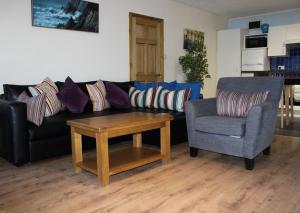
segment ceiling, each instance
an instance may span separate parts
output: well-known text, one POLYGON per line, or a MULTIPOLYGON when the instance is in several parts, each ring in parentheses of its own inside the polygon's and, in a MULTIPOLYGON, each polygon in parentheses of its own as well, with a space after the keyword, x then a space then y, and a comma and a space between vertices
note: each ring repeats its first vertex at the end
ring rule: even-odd
POLYGON ((224 16, 232 18, 254 15, 279 11, 300 8, 300 0, 174 0, 179 2, 208 11, 217 15, 224 16))

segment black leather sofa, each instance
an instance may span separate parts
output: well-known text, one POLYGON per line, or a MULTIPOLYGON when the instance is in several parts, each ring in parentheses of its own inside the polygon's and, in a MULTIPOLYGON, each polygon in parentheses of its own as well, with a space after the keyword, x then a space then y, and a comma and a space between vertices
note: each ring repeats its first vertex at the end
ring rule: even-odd
MULTIPOLYGON (((21 166, 26 163, 61 155, 71 153, 70 129, 66 124, 66 120, 83 118, 135 111, 142 111, 154 113, 169 112, 175 117, 171 124, 171 145, 187 141, 187 133, 185 115, 184 113, 170 111, 150 109, 143 109, 133 108, 126 110, 109 109, 101 112, 92 112, 92 102, 88 103, 83 113, 79 114, 74 114, 66 110, 61 112, 53 117, 45 118, 41 127, 38 127, 28 122, 26 116, 26 104, 16 101, 19 94, 25 90, 29 94, 28 89, 29 85, 14 85, 4 84, 4 93, 0 98, 0 156, 16 166, 21 166)), ((155 145, 159 145, 160 138, 160 134, 159 130, 154 130, 143 133, 142 137, 143 143, 155 145)), ((83 136, 83 144, 85 149, 90 148, 95 146, 94 139, 83 136)), ((132 86, 133 82, 113 82, 128 93, 130 86, 132 86)), ((110 143, 117 143, 121 141, 132 140, 131 136, 125 136, 114 138, 109 141, 110 143)), ((87 92, 85 84, 89 83, 91 84, 96 82, 83 82, 77 84, 86 94, 87 92)), ((62 82, 55 82, 60 89, 63 84, 62 82)))

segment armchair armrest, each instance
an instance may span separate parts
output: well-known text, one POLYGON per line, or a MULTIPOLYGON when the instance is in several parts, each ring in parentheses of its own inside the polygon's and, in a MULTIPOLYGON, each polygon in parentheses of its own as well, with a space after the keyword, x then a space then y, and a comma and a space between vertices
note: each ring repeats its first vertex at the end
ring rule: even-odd
POLYGON ((217 115, 216 102, 216 98, 212 98, 210 99, 206 99, 189 101, 185 103, 185 110, 187 127, 189 144, 193 144, 196 140, 195 127, 195 120, 197 117, 204 116, 217 115))
POLYGON ((29 161, 29 153, 28 134, 26 104, 21 102, 13 101, 8 101, 1 99, 0 100, 0 154, 6 159, 14 165, 19 166, 24 164, 29 161))
POLYGON ((246 124, 245 140, 244 151, 245 157, 252 159, 259 153, 266 148, 271 145, 276 125, 276 119, 278 108, 278 104, 271 102, 268 102, 258 105, 252 107, 249 112, 247 117, 246 124))

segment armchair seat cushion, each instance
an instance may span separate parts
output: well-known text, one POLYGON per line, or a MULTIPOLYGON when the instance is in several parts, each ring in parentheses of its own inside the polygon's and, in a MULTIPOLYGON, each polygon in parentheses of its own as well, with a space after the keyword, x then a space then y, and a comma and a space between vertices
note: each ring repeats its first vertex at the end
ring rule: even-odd
POLYGON ((246 118, 229 117, 223 116, 202 116, 204 117, 199 117, 195 119, 195 129, 198 131, 213 134, 232 136, 243 137, 245 133, 246 119, 246 118))

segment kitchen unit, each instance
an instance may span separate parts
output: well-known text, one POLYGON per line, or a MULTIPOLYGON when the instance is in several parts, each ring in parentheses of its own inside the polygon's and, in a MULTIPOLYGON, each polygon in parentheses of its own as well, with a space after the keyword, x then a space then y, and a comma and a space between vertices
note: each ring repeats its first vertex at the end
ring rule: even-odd
POLYGON ((270 69, 270 65, 267 52, 267 48, 265 47, 261 47, 263 48, 251 48, 243 49, 242 52, 242 71, 261 71, 268 70, 270 69))
POLYGON ((286 55, 286 43, 285 45, 286 32, 285 27, 281 26, 274 26, 276 27, 271 27, 269 28, 268 41, 268 56, 281 56, 286 55))
POLYGON ((268 39, 268 56, 285 56, 287 55, 286 46, 287 44, 291 44, 300 43, 300 24, 292 24, 290 25, 286 25, 274 26, 269 28, 268 39))
POLYGON ((241 51, 243 47, 244 49, 244 37, 246 33, 246 30, 240 29, 231 29, 227 30, 224 30, 218 31, 218 53, 217 57, 218 65, 218 76, 219 78, 226 77, 237 77, 241 76, 241 51))

